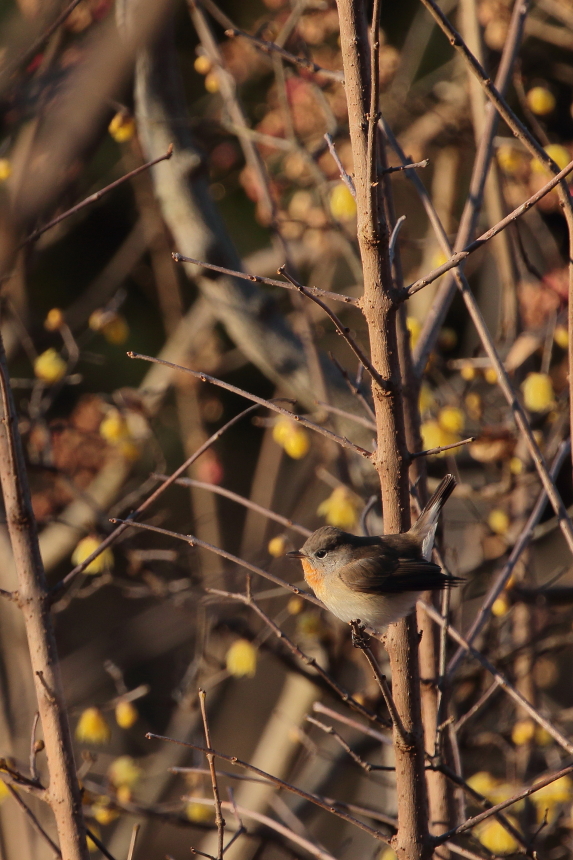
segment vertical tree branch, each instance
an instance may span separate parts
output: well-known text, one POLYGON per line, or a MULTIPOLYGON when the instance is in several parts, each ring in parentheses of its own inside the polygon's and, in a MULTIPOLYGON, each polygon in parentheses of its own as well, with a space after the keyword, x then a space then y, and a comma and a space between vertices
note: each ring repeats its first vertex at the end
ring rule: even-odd
MULTIPOLYGON (((377 121, 378 99, 378 79, 375 73, 376 63, 371 60, 364 0, 338 0, 341 46, 345 76, 356 193, 358 238, 363 267, 364 289, 362 305, 369 331, 372 363, 385 383, 384 389, 374 380, 373 389, 377 428, 377 449, 373 458, 381 480, 385 532, 399 532, 409 528, 408 468, 396 326, 396 308, 393 301, 393 285, 388 246, 388 226, 383 215, 377 173, 376 137, 371 128, 377 121)), ((395 732, 396 767, 399 826, 393 845, 401 860, 427 857, 430 851, 428 837, 417 653, 417 632, 414 620, 406 619, 390 627, 387 639, 392 671, 394 699, 408 742, 395 732)), ((375 57, 378 36, 377 2, 374 6, 371 47, 375 57)))
POLYGON ((72 742, 63 697, 54 636, 51 622, 44 570, 39 550, 36 524, 32 508, 22 448, 3 344, 0 338, 0 391, 2 402, 2 417, 0 423, 0 478, 8 527, 18 579, 18 595, 20 608, 23 612, 50 776, 50 781, 46 796, 55 816, 62 855, 66 860, 88 860, 89 855, 82 812, 79 786, 76 778, 72 742))

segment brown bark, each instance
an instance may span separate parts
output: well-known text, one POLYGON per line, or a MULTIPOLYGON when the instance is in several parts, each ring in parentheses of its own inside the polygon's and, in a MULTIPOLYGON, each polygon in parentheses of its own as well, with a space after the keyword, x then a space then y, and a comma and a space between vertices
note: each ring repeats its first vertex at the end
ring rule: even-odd
MULTIPOLYGON (((377 448, 375 463, 381 482, 385 532, 402 532, 409 527, 408 456, 406 445, 396 327, 396 306, 393 300, 393 288, 388 249, 388 227, 383 215, 376 170, 377 98, 376 46, 373 46, 371 61, 364 2, 338 0, 341 46, 344 66, 358 215, 357 226, 364 280, 362 308, 369 330, 372 363, 384 383, 384 387, 372 382, 377 426, 377 448)), ((399 715, 408 736, 406 742, 394 733, 398 806, 398 832, 393 842, 400 860, 412 860, 427 857, 431 850, 428 840, 424 756, 421 728, 418 661, 417 654, 418 639, 415 619, 409 618, 391 626, 387 635, 387 645, 392 670, 393 694, 399 715)), ((373 34, 375 43, 378 37, 377 6, 375 2, 373 34)))
POLYGON ((0 384, 2 400, 2 416, 0 432, 0 477, 7 522, 18 580, 18 603, 23 613, 50 777, 49 787, 42 794, 51 807, 56 821, 62 857, 66 860, 88 860, 89 855, 81 806, 80 788, 76 777, 72 741, 63 696, 55 643, 49 608, 44 570, 39 550, 36 524, 32 509, 22 448, 3 346, 0 339, 0 384))

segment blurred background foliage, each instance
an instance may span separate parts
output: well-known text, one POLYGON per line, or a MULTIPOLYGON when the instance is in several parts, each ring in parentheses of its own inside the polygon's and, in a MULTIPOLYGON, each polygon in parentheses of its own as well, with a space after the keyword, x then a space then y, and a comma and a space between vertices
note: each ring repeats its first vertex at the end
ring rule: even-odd
MULTIPOLYGON (((395 815, 391 772, 364 772, 328 737, 304 720, 316 700, 345 714, 342 705, 247 607, 205 594, 205 586, 240 592, 245 572, 221 558, 167 537, 131 529, 83 573, 55 605, 57 638, 89 819, 115 857, 124 857, 135 817, 144 823, 135 858, 184 857, 191 845, 212 851, 210 787, 203 771, 171 776, 169 766, 206 767, 202 757, 144 739, 148 730, 202 744, 196 690, 207 688, 215 746, 311 790, 395 815)), ((127 349, 156 356, 203 299, 194 272, 171 262, 171 250, 186 254, 166 224, 153 173, 142 173, 14 252, 2 295, 2 322, 50 582, 56 583, 112 530, 108 516, 125 516, 158 484, 152 474, 171 474, 206 438, 246 406, 242 397, 179 375, 146 377, 150 365, 127 358, 127 349)), ((336 6, 331 0, 230 1, 201 9, 222 55, 218 62, 200 38, 184 3, 173 10, 176 55, 188 112, 171 119, 190 130, 202 158, 198 169, 246 271, 272 277, 285 259, 303 282, 357 298, 361 293, 353 201, 322 136, 331 134, 343 167, 353 173, 343 87, 339 80, 267 54, 247 38, 226 36, 225 14, 235 26, 334 72, 341 69, 336 6), (245 128, 238 129, 220 79, 229 72, 244 110, 245 128), (259 151, 263 174, 245 160, 245 140, 259 151)), ((427 461, 431 487, 449 469, 461 484, 446 512, 443 547, 449 569, 467 580, 451 599, 455 625, 467 629, 493 577, 502 567, 539 493, 539 481, 460 300, 455 299, 428 363, 420 393, 423 449, 452 444, 472 435, 476 441, 427 461)), ((329 441, 261 408, 225 433, 190 469, 188 477, 238 493, 302 525, 298 532, 202 488, 171 487, 147 516, 151 524, 200 537, 296 583, 301 572, 281 557, 304 541, 304 531, 328 522, 359 533, 361 511, 376 488, 373 476, 329 441)), ((116 11, 109 0, 81 0, 54 34, 22 61, 23 53, 61 9, 3 2, 0 170, 4 235, 26 235, 151 157, 140 140, 132 73, 103 101, 88 143, 70 162, 55 199, 24 215, 19 196, 32 167, 33 143, 116 11)), ((465 269, 550 463, 568 433, 566 229, 555 191, 498 239, 470 258, 465 269)), ((431 163, 419 172, 453 241, 466 200, 481 108, 462 65, 421 6, 408 0, 382 8, 381 110, 409 157, 431 163)), ((569 554, 548 508, 478 644, 520 690, 567 734, 573 721, 570 677, 573 585, 569 554)), ((499 691, 465 725, 463 718, 491 684, 482 668, 464 662, 451 689, 450 714, 457 725, 463 774, 481 794, 497 803, 549 767, 558 768, 564 753, 499 691)), ((508 95, 509 102, 562 168, 573 156, 573 4, 568 0, 533 2, 508 95)), ((371 448, 374 430, 366 407, 348 394, 344 408, 363 421, 339 423, 330 378, 346 386, 328 353, 356 379, 356 361, 319 308, 278 287, 263 287, 299 340, 314 396, 295 391, 293 408, 371 448)), ((350 645, 344 625, 261 581, 252 582, 264 611, 368 708, 379 709, 378 691, 350 645)), ((266 398, 294 396, 292 379, 282 386, 248 358, 211 309, 196 317, 194 335, 172 359, 266 398)), ((277 799, 266 787, 231 781, 243 806, 270 816, 337 857, 381 854, 372 839, 298 800, 277 799)), ((4 754, 25 761, 33 712, 22 632, 8 607, 2 610, 4 754)), ((548 815, 538 838, 547 858, 570 857, 573 781, 566 778, 511 812, 515 827, 529 838, 548 815)), ((407 215, 397 243, 406 284, 444 261, 413 187, 399 172, 392 177, 397 215, 407 215)), ((491 181, 505 214, 545 184, 548 176, 500 124, 491 181)), ((493 78, 506 38, 512 3, 499 0, 443 4, 460 27, 472 18, 482 41, 483 64, 493 78)), ((1 807, 0 854, 8 860, 49 856, 46 848, 6 797, 1 807)), ((229 855, 275 857, 308 856, 305 848, 247 820, 250 835, 238 840, 229 855)), ((492 818, 468 844, 483 857, 517 852, 516 839, 492 818)), ((392 765, 389 748, 351 728, 335 724, 356 752, 377 764, 392 765)), ((440 281, 410 300, 407 322, 415 348, 440 281)), ((331 302, 363 345, 367 328, 358 310, 331 302)), ((573 503, 569 457, 557 477, 566 505, 573 503)), ((492 225, 492 197, 487 195, 478 233, 492 225)), ((383 529, 377 500, 367 520, 371 532, 383 529)), ((369 401, 368 384, 359 377, 358 386, 369 401)))

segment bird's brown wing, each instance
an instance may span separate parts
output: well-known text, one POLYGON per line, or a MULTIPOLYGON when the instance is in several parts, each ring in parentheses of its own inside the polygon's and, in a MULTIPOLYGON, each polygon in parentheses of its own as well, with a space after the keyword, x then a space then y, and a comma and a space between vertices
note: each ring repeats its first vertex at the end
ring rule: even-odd
POLYGON ((404 558, 391 548, 377 547, 377 554, 372 554, 372 547, 364 547, 369 553, 349 563, 342 568, 339 574, 344 583, 355 592, 373 594, 396 593, 440 589, 459 582, 458 578, 445 576, 439 566, 422 558, 404 558))

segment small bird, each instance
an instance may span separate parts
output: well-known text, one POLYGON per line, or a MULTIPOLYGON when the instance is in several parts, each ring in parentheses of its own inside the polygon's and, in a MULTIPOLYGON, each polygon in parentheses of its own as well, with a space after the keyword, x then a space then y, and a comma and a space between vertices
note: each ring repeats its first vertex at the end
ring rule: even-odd
POLYGON ((306 582, 326 607, 341 620, 347 623, 357 621, 378 631, 408 614, 414 607, 417 599, 423 591, 450 587, 461 582, 460 578, 443 574, 440 566, 430 561, 439 515, 456 484, 455 478, 449 473, 444 478, 415 523, 408 532, 402 534, 360 537, 330 526, 320 527, 308 538, 300 550, 289 552, 287 556, 301 560, 306 582))

